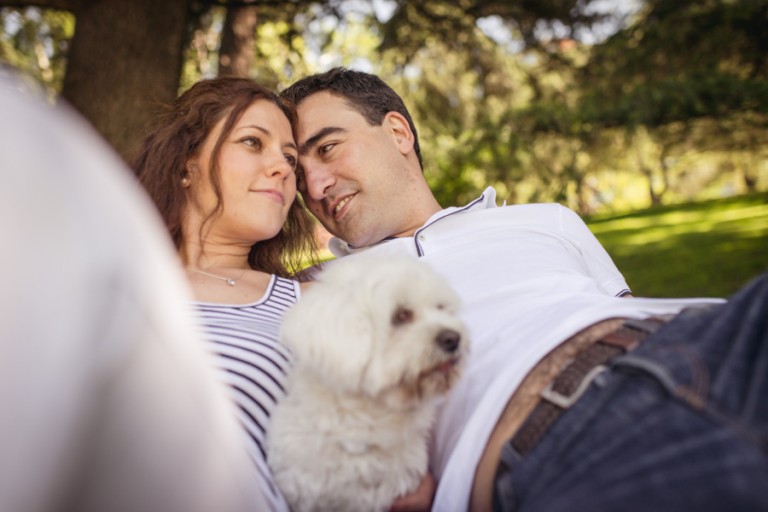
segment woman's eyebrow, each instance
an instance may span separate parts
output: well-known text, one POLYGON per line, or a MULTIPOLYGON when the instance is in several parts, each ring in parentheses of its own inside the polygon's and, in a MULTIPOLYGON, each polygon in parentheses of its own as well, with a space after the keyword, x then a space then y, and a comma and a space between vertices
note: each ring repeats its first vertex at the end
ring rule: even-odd
POLYGON ((258 125, 250 124, 251 125, 246 125, 240 126, 235 129, 236 131, 240 131, 244 129, 255 129, 259 131, 260 131, 266 135, 271 136, 271 132, 267 129, 263 127, 258 125))

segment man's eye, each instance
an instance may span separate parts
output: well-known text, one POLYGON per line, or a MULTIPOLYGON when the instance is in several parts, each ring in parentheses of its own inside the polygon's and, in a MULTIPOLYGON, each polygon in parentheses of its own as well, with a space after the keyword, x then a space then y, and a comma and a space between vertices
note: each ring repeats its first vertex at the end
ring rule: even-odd
POLYGON ((324 155, 326 154, 335 147, 336 143, 329 143, 324 145, 323 145, 318 148, 318 151, 320 155, 324 155))

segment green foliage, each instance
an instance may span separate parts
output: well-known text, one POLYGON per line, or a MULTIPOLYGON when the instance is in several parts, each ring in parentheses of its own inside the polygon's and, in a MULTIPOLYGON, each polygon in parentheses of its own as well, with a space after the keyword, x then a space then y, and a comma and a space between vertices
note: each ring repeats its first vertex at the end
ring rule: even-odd
POLYGON ((635 295, 653 297, 728 296, 758 274, 768 271, 768 192, 750 195, 647 209, 623 215, 586 219, 590 228, 611 255, 627 280, 635 295))
MULTIPOLYGON (((251 78, 279 91, 301 76, 340 65, 376 72, 401 93, 416 119, 424 155, 425 173, 441 205, 465 203, 490 184, 509 202, 559 201, 585 214, 713 197, 724 191, 740 193, 768 189, 768 0, 638 0, 639 11, 621 10, 628 3, 597 0, 439 0, 378 2, 394 10, 384 14, 371 2, 352 0, 230 2, 226 0, 196 0, 179 89, 218 73, 218 52, 227 4, 256 6, 258 13, 251 78)), ((61 86, 66 48, 75 26, 72 16, 54 11, 0 9, 0 58, 22 68, 54 92, 61 86)))
POLYGON ((472 51, 481 39, 477 31, 477 21, 490 16, 505 20, 517 38, 528 48, 539 48, 543 42, 538 33, 554 30, 554 28, 567 29, 587 25, 602 18, 601 14, 590 12, 583 7, 591 2, 572 0, 503 1, 495 0, 434 0, 417 2, 406 0, 394 0, 396 8, 390 19, 382 23, 382 41, 381 50, 398 49, 402 63, 411 61, 424 45, 439 40, 448 45, 451 51, 472 51))
POLYGON ((71 14, 63 11, 45 10, 31 7, 24 9, 0 8, 0 62, 6 62, 37 83, 52 100, 61 89, 66 65, 66 54, 69 43, 74 33, 75 19, 71 14))
POLYGON ((636 23, 594 48, 588 64, 582 70, 580 80, 584 86, 583 110, 588 117, 605 124, 659 126, 670 122, 706 116, 722 117, 747 110, 768 113, 768 30, 768 0, 695 0, 672 2, 664 0, 645 0, 645 10, 636 23))
POLYGON ((212 7, 208 9, 201 9, 193 19, 193 23, 188 28, 188 45, 185 51, 184 65, 181 73, 179 87, 180 92, 186 90, 199 80, 218 76, 218 50, 220 42, 221 28, 226 14, 225 7, 212 7))

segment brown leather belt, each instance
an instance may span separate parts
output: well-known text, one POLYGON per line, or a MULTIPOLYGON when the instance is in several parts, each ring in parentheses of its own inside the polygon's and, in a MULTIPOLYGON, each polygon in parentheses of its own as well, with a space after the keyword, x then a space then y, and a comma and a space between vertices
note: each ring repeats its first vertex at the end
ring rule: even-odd
POLYGON ((581 397, 595 377, 607 369, 606 363, 618 356, 632 350, 649 335, 655 331, 672 317, 653 317, 641 320, 627 320, 616 330, 604 336, 579 353, 551 382, 540 394, 540 400, 531 413, 510 441, 517 452, 524 456, 532 450, 558 418, 581 397))

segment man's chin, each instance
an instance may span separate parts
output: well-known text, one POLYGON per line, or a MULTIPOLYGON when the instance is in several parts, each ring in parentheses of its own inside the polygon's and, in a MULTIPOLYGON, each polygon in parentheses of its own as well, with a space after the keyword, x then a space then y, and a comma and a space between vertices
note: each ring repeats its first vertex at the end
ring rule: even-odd
POLYGON ((343 241, 353 248, 361 248, 375 245, 386 237, 377 232, 373 234, 371 229, 366 229, 358 222, 352 223, 343 218, 343 222, 338 223, 334 222, 331 226, 326 226, 326 230, 335 237, 343 241))
POLYGON ((333 233, 335 237, 344 241, 353 248, 360 248, 374 245, 377 242, 371 241, 371 237, 352 230, 347 229, 345 230, 339 230, 335 233, 333 233))

